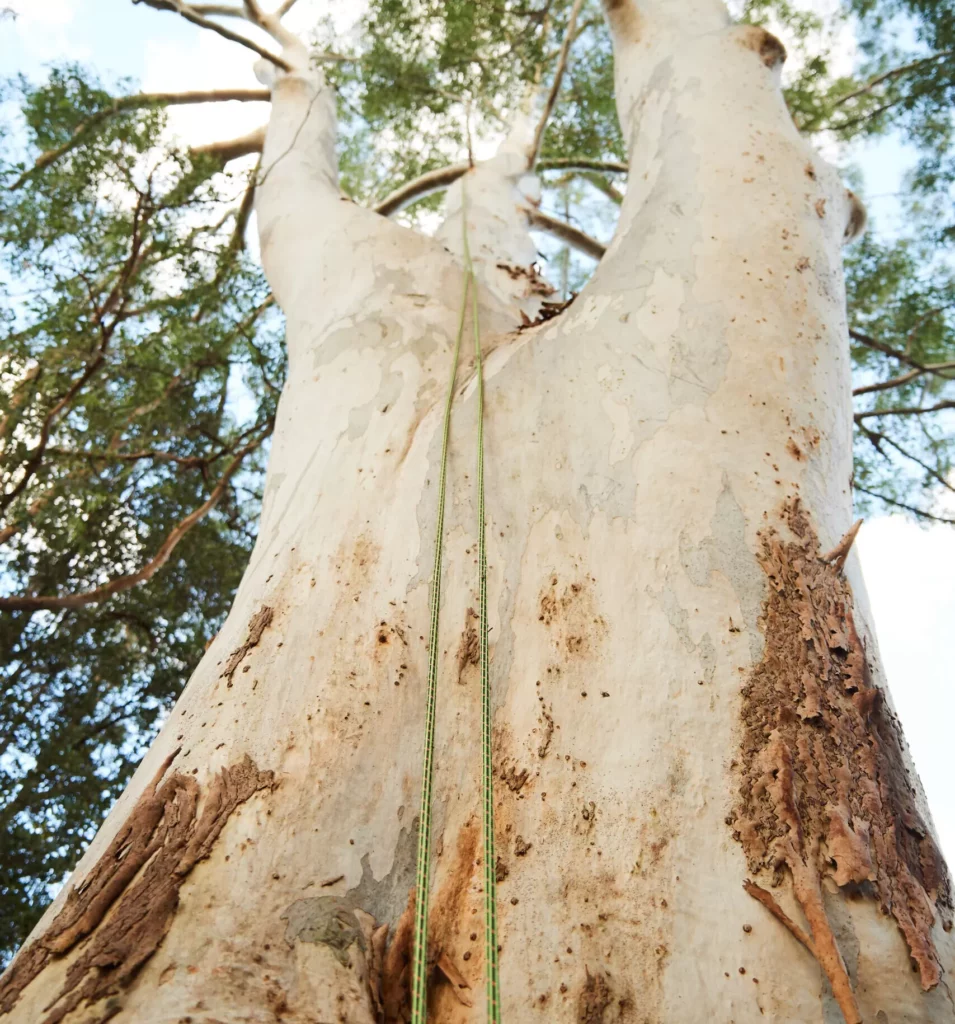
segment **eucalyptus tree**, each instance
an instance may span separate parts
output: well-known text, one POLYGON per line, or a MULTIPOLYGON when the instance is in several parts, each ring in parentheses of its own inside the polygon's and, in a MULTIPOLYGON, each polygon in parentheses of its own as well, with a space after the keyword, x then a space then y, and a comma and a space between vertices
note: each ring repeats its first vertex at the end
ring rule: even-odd
POLYGON ((952 289, 939 217, 914 238, 861 242, 850 260, 851 321, 847 323, 842 246, 862 232, 863 207, 806 137, 846 138, 896 125, 929 146, 914 185, 925 208, 948 186, 944 16, 906 4, 926 53, 899 55, 877 24, 861 79, 831 75, 815 22, 784 4, 754 4, 737 24, 716 0, 517 3, 371 3, 357 38, 320 26, 310 48, 283 23, 292 8, 142 0, 256 51, 261 88, 167 95, 107 91, 76 67, 20 89, 33 158, 7 160, 3 236, 11 302, 2 392, 8 596, 0 599, 9 687, 5 712, 8 841, 31 881, 8 927, 11 946, 84 840, 185 674, 191 679, 106 822, 0 983, 0 1010, 12 1020, 421 1020, 497 1019, 528 1020, 951 1020, 951 885, 883 680, 853 550, 853 493, 944 519, 933 500, 948 485, 952 289), (182 152, 162 132, 165 106, 268 99, 263 130, 182 152), (784 45, 756 20, 783 21, 800 63, 782 92, 784 45), (234 158, 262 154, 247 180, 227 171, 234 158), (244 248, 253 209, 262 267, 244 248), (256 540, 258 471, 271 440, 256 540))

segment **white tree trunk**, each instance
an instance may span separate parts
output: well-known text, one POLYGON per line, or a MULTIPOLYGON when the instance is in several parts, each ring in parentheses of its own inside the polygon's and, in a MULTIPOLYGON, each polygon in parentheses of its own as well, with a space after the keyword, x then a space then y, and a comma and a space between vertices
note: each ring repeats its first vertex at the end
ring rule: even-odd
MULTIPOLYGON (((837 557, 821 560, 851 526, 850 379, 839 246, 855 212, 835 173, 797 135, 779 92, 780 45, 760 29, 730 25, 717 2, 677 0, 631 6, 608 4, 617 55, 618 110, 631 147, 629 187, 614 242, 590 283, 559 319, 517 332, 541 285, 525 270, 526 220, 515 188, 522 169, 506 155, 466 176, 472 242, 479 259, 487 387, 486 439, 501 967, 504 1021, 643 1022, 940 1022, 953 1020, 949 882, 890 710, 869 678, 880 674, 853 555, 848 559, 855 609, 837 557)), ((258 542, 230 615, 133 781, 0 988, 11 1021, 304 1022, 404 1020, 426 683, 429 573, 433 551, 441 408, 465 276, 456 253, 338 197, 331 93, 307 70, 277 82, 257 204, 265 268, 288 319, 289 380, 281 401, 258 542)), ((429 1019, 447 1024, 483 1020, 478 691, 476 666, 475 433, 473 362, 466 349, 452 421, 438 704, 431 932, 434 948, 471 988, 434 971, 429 1019)), ((460 211, 441 235, 455 249, 460 211)))

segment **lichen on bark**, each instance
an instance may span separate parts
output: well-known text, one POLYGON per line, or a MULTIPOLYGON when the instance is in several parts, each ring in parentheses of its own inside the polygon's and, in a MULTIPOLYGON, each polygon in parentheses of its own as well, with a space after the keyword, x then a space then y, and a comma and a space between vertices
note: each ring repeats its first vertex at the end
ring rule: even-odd
POLYGON ((144 964, 155 953, 171 925, 179 903, 179 889, 196 864, 208 856, 232 812, 256 792, 273 786, 273 772, 259 770, 247 755, 240 763, 221 769, 202 796, 197 779, 177 772, 162 780, 178 752, 169 755, 102 856, 67 897, 64 905, 42 937, 22 950, 0 982, 0 1013, 10 1013, 25 988, 40 976, 49 963, 74 951, 85 940, 89 940, 69 965, 61 988, 46 1004, 43 1024, 57 1024, 84 1003, 89 1007, 108 999, 96 1021, 105 1021, 121 1008, 112 998, 129 987, 144 964))
POLYGON ((827 875, 837 885, 877 899, 883 912, 893 916, 906 941, 924 990, 932 989, 941 979, 941 966, 931 933, 937 913, 946 929, 951 928, 952 888, 946 865, 914 799, 898 723, 880 688, 871 681, 864 645, 854 624, 852 591, 842 572, 843 558, 823 555, 808 513, 795 498, 783 507, 781 518, 785 535, 772 526, 761 532, 758 560, 770 584, 760 623, 765 639, 764 655, 741 692, 742 739, 736 767, 739 774, 738 804, 731 818, 735 837, 742 843, 750 871, 779 887, 788 871, 794 895, 810 928, 809 934, 789 918, 769 891, 748 880, 746 890, 771 911, 816 957, 848 1022, 861 1020, 850 980, 825 910, 821 887, 827 875))

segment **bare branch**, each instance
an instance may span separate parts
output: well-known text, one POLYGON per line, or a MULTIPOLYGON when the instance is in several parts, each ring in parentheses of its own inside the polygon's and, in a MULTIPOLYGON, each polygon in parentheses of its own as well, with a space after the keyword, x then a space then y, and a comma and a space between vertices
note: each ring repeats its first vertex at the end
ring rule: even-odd
POLYGON ((267 126, 263 125, 245 135, 229 140, 223 140, 191 148, 192 153, 212 156, 220 160, 223 165, 233 160, 255 153, 262 153, 267 126))
POLYGON ((593 172, 583 171, 572 172, 587 181, 595 188, 618 205, 622 204, 624 198, 624 194, 606 178, 593 172))
POLYGON ((551 86, 546 98, 543 111, 528 152, 528 168, 533 169, 539 156, 544 135, 558 97, 567 65, 571 46, 576 37, 575 32, 577 19, 584 0, 574 0, 570 13, 551 86))
POLYGON ((627 174, 629 169, 627 163, 620 161, 611 161, 593 160, 581 157, 569 157, 567 158, 550 158, 537 161, 536 167, 537 171, 552 170, 571 170, 592 171, 600 173, 614 173, 627 174))
POLYGON ((530 209, 529 216, 531 227, 546 231, 599 262, 606 250, 606 246, 583 231, 566 222, 551 216, 537 209, 530 209))
POLYGON ((191 23, 210 30, 230 41, 239 43, 286 72, 290 72, 294 69, 284 58, 271 52, 254 41, 219 24, 200 14, 180 0, 133 0, 134 5, 141 3, 158 10, 164 10, 178 14, 191 23))
POLYGON ((882 449, 882 444, 887 444, 898 451, 902 456, 917 464, 930 476, 948 490, 955 493, 955 487, 937 470, 904 448, 890 437, 880 432, 875 431, 860 425, 860 430, 881 455, 886 458, 890 458, 882 449))
POLYGON ((911 62, 889 70, 874 77, 858 89, 841 97, 832 103, 831 110, 839 107, 852 100, 869 93, 877 86, 888 80, 903 76, 911 71, 916 70, 928 64, 951 57, 955 51, 947 50, 911 62))
POLYGON ((274 14, 275 17, 280 18, 284 17, 296 4, 298 0, 283 0, 283 2, 277 9, 274 14))
MULTIPOLYGON (((951 363, 925 364, 917 360, 907 353, 894 348, 860 331, 850 328, 849 334, 852 339, 866 346, 890 356, 905 364, 913 367, 921 373, 929 373, 937 375, 947 380, 952 379, 947 376, 945 371, 951 368, 951 363)), ((870 385, 869 390, 878 390, 881 389, 870 385)), ((864 393, 862 388, 855 393, 864 393)))
MULTIPOLYGON (((425 196, 448 187, 471 167, 468 161, 464 161, 427 172, 396 189, 372 208, 384 216, 389 216, 425 196)), ((570 158, 538 161, 537 170, 562 169, 585 172, 590 171, 610 173, 627 173, 627 164, 620 162, 589 161, 582 159, 570 158)))
POLYGON ((929 407, 912 406, 881 409, 866 410, 855 414, 854 418, 857 423, 865 419, 890 415, 901 416, 929 414, 950 409, 955 409, 955 400, 946 400, 929 407))
POLYGON ((175 548, 185 535, 212 510, 224 494, 231 478, 240 467, 245 457, 258 448, 272 430, 271 422, 265 431, 237 452, 206 501, 178 523, 165 538, 155 555, 137 572, 115 578, 107 583, 84 593, 58 596, 29 596, 0 598, 0 609, 14 611, 28 611, 74 609, 101 602, 117 594, 149 580, 167 562, 175 548))
MULTIPOLYGON (((933 364, 926 364, 922 367, 888 380, 858 387, 853 390, 853 395, 856 396, 901 386, 927 373, 943 376, 944 371, 955 370, 955 361, 933 364)), ((955 379, 946 376, 945 379, 955 379)))
POLYGON ((955 519, 935 515, 924 510, 904 503, 854 483, 854 489, 895 507, 898 507, 910 512, 919 517, 938 522, 955 525, 955 519))
POLYGON ((92 131, 105 120, 124 111, 154 106, 190 105, 211 102, 236 101, 270 101, 270 92, 264 89, 221 89, 175 93, 142 93, 118 98, 108 107, 92 115, 77 126, 69 140, 58 147, 42 153, 32 167, 23 173, 8 189, 17 190, 34 174, 55 162, 81 144, 92 131))
POLYGON ((88 451, 59 448, 47 448, 48 454, 65 458, 80 459, 93 462, 102 461, 112 461, 133 462, 148 459, 155 461, 172 463, 189 468, 193 468, 205 465, 221 457, 222 453, 205 456, 182 456, 160 450, 146 449, 127 453, 115 451, 88 451))
POLYGON ((425 196, 447 188, 462 175, 470 169, 470 163, 465 161, 427 172, 398 188, 373 207, 376 212, 384 216, 389 216, 425 196))
POLYGON ((203 16, 208 17, 216 16, 223 17, 233 17, 244 20, 248 20, 245 9, 237 6, 225 4, 203 3, 194 3, 190 5, 193 11, 203 16))

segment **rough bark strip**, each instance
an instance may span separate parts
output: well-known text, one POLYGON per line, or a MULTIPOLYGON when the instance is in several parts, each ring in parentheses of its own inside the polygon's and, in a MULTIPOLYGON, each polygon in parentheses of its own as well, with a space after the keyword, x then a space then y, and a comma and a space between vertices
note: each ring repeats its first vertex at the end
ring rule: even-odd
POLYGON ((246 641, 231 653, 221 676, 227 679, 230 686, 235 672, 247 654, 258 645, 265 630, 272 622, 274 615, 273 609, 268 606, 262 606, 251 618, 248 624, 248 633, 246 641))
MULTIPOLYGON (((258 791, 272 786, 273 772, 260 772, 249 758, 219 772, 209 787, 199 813, 200 789, 195 777, 176 773, 161 781, 177 754, 176 750, 165 761, 111 844, 85 877, 68 895, 64 906, 42 938, 21 952, 0 982, 0 1013, 9 1013, 23 991, 53 959, 64 956, 90 935, 92 939, 68 968, 63 986, 44 1008, 49 1012, 43 1024, 57 1024, 84 1002, 90 1006, 127 988, 161 943, 178 908, 180 887, 195 865, 209 855, 226 822, 236 808, 258 791)), ((117 1009, 106 1007, 98 1020, 107 1020, 117 1009)))
POLYGON ((778 887, 787 868, 795 894, 811 930, 811 940, 786 917, 769 892, 749 881, 745 887, 811 951, 826 974, 847 1021, 860 1020, 850 982, 823 905, 820 880, 828 874, 839 886, 853 885, 876 896, 884 913, 892 914, 904 936, 925 991, 938 984, 942 972, 931 933, 937 911, 946 929, 951 928, 952 888, 946 865, 914 802, 902 748, 901 731, 880 690, 871 682, 865 651, 853 621, 851 590, 841 571, 844 558, 823 555, 808 515, 796 499, 784 505, 781 517, 791 540, 772 527, 762 532, 759 560, 771 586, 760 623, 765 636, 765 653, 742 692, 743 737, 737 766, 740 780, 733 835, 742 843, 752 873, 767 873, 778 887))

